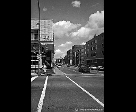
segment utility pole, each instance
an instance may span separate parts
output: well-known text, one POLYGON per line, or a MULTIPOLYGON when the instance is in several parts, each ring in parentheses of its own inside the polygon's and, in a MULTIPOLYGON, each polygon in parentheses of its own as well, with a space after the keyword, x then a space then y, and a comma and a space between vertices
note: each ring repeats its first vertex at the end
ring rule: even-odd
POLYGON ((39 0, 37 0, 38 4, 38 8, 39 16, 39 22, 38 35, 39 47, 39 58, 38 71, 38 75, 40 75, 40 68, 41 62, 41 58, 40 45, 40 5, 39 0))

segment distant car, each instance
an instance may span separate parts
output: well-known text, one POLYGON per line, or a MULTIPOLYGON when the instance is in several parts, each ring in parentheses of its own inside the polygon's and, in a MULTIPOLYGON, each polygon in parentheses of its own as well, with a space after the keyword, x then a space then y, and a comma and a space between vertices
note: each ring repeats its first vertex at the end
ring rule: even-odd
POLYGON ((104 71, 104 66, 98 66, 98 71, 104 71))
POLYGON ((90 73, 94 73, 98 72, 98 67, 94 65, 92 65, 88 68, 90 69, 90 73))
POLYGON ((67 67, 70 67, 70 65, 67 65, 67 67))

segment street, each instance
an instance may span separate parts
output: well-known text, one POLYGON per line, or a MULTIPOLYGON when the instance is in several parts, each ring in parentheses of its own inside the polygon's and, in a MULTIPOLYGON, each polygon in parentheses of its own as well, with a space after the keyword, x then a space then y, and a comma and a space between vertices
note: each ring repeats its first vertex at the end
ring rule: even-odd
POLYGON ((54 76, 40 76, 32 77, 31 80, 31 112, 104 112, 104 76, 100 75, 86 75, 79 72, 71 68, 65 67, 67 66, 63 66, 58 69, 59 68, 55 68, 55 74, 52 75, 54 76))

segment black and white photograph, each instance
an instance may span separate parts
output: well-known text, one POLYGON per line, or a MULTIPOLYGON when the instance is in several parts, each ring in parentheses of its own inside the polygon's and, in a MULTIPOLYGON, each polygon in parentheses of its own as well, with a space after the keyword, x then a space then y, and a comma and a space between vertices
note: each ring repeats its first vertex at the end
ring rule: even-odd
POLYGON ((104 0, 31 0, 31 112, 104 112, 104 0))

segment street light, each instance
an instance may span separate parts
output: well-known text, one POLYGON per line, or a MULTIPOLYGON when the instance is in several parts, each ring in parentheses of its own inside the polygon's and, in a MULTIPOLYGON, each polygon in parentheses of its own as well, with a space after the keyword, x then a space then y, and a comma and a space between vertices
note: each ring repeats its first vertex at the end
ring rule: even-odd
MULTIPOLYGON (((40 44, 41 46, 40 39, 40 27, 41 29, 40 24, 40 2, 39 1, 41 0, 37 0, 38 4, 39 18, 39 29, 38 27, 39 30, 38 35, 39 39, 38 37, 39 45, 39 64, 38 69, 39 67, 38 72, 39 76, 40 74, 40 66, 42 66, 42 60, 40 56, 41 56, 40 46, 41 48, 40 44)), ((43 11, 47 11, 47 7, 46 9, 44 6, 43 11)), ((53 45, 54 43, 54 34, 53 36, 53 45)), ((53 58, 52 54, 53 55, 51 52, 51 58, 53 58)), ((52 64, 52 63, 51 62, 51 64, 52 64)))
POLYGON ((41 58, 40 45, 40 5, 39 0, 37 0, 38 4, 38 8, 39 16, 39 22, 38 35, 39 47, 39 58, 38 71, 38 75, 40 75, 40 66, 41 58))

